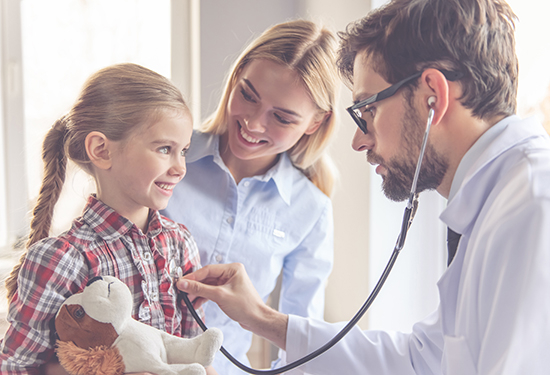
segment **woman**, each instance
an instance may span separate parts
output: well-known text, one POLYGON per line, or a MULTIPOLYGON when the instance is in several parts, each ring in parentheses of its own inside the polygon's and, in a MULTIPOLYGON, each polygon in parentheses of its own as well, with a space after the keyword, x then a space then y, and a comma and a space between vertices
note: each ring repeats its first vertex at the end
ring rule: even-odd
MULTIPOLYGON (((325 284, 332 267, 333 255, 333 223, 330 197, 334 182, 334 175, 326 149, 336 129, 334 110, 339 82, 335 62, 336 40, 331 32, 309 21, 298 20, 275 25, 248 46, 238 59, 229 76, 219 107, 193 136, 187 160, 188 169, 186 179, 175 188, 173 197, 164 214, 188 227, 197 241, 202 264, 238 262, 243 263, 262 298, 266 300, 276 286, 278 276, 282 273, 282 285, 279 306, 281 312, 323 318, 325 284)), ((244 363, 253 337, 224 315, 215 304, 207 303, 205 307, 207 325, 220 328, 224 333, 224 347, 244 363)), ((212 366, 221 374, 242 374, 220 354, 212 366)))

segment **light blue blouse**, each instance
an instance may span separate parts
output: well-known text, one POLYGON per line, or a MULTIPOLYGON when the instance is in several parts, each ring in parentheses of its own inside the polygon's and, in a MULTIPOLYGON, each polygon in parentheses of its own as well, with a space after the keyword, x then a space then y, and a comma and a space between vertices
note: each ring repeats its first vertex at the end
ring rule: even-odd
MULTIPOLYGON (((177 186, 167 208, 162 213, 170 218, 187 226, 198 245, 202 265, 238 262, 243 263, 260 296, 266 300, 275 287, 279 274, 283 273, 279 310, 285 313, 323 319, 325 285, 333 263, 333 220, 331 200, 324 194, 293 165, 286 154, 282 154, 278 163, 265 174, 243 179, 238 186, 219 155, 219 136, 194 131, 187 159, 187 175, 177 186)), ((230 319, 213 303, 207 303, 205 307, 206 325, 221 328, 224 334, 224 347, 238 359, 247 364, 246 354, 250 347, 252 335, 230 319)), ((221 374, 243 374, 219 352, 213 366, 221 374)))

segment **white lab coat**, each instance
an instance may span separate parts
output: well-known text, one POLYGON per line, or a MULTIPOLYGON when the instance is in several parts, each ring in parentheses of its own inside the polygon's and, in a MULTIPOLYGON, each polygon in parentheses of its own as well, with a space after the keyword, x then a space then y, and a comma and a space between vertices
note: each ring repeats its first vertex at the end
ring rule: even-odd
MULTIPOLYGON (((550 374, 550 139, 540 124, 531 119, 524 120, 511 116, 503 120, 479 139, 485 144, 469 157, 467 153, 459 168, 462 172, 456 190, 440 218, 449 227, 462 235, 455 258, 438 283, 440 303, 437 311, 413 327, 412 333, 391 333, 379 331, 363 331, 355 327, 342 342, 301 369, 313 374, 449 374, 500 374, 550 374)), ((287 361, 293 361, 316 349, 328 341, 342 326, 290 315, 287 337, 287 361)))

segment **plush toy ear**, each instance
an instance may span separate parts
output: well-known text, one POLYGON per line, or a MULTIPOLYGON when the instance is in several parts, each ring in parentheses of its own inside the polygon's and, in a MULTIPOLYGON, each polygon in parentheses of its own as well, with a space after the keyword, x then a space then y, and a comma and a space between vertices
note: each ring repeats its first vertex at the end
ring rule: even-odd
POLYGON ((85 349, 96 347, 101 345, 109 347, 114 343, 118 335, 111 323, 102 323, 95 320, 88 316, 80 305, 74 304, 63 304, 55 319, 55 328, 60 341, 73 342, 79 347, 85 349))
POLYGON ((64 342, 58 341, 56 349, 56 353, 60 363, 63 368, 72 375, 122 375, 125 371, 125 366, 121 355, 116 347, 108 347, 102 346, 89 349, 84 349, 77 347, 73 342, 64 342))

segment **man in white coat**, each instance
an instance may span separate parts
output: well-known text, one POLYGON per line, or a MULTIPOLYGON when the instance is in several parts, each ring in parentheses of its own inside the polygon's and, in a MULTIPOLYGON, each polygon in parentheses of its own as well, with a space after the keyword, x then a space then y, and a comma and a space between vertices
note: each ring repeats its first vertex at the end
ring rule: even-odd
MULTIPOLYGON (((533 119, 522 120, 515 115, 518 65, 515 52, 514 31, 515 14, 503 0, 395 0, 351 25, 341 35, 342 41, 338 62, 342 74, 352 85, 355 104, 348 110, 359 126, 352 143, 354 150, 366 152, 368 160, 383 178, 383 191, 392 200, 405 200, 408 196, 429 110, 435 110, 418 184, 418 192, 433 188, 449 200, 440 218, 452 231, 461 235, 456 252, 451 251, 448 268, 438 282, 440 301, 438 310, 413 327, 412 333, 403 334, 355 328, 338 344, 328 352, 304 366, 301 371, 316 374, 547 374, 550 370, 550 165, 550 140, 542 126, 533 119)), ((342 326, 280 313, 267 307, 254 291, 241 264, 208 266, 178 282, 178 288, 193 295, 214 300, 231 317, 245 328, 265 337, 287 351, 287 361, 292 361, 320 347, 334 336, 342 326)))

